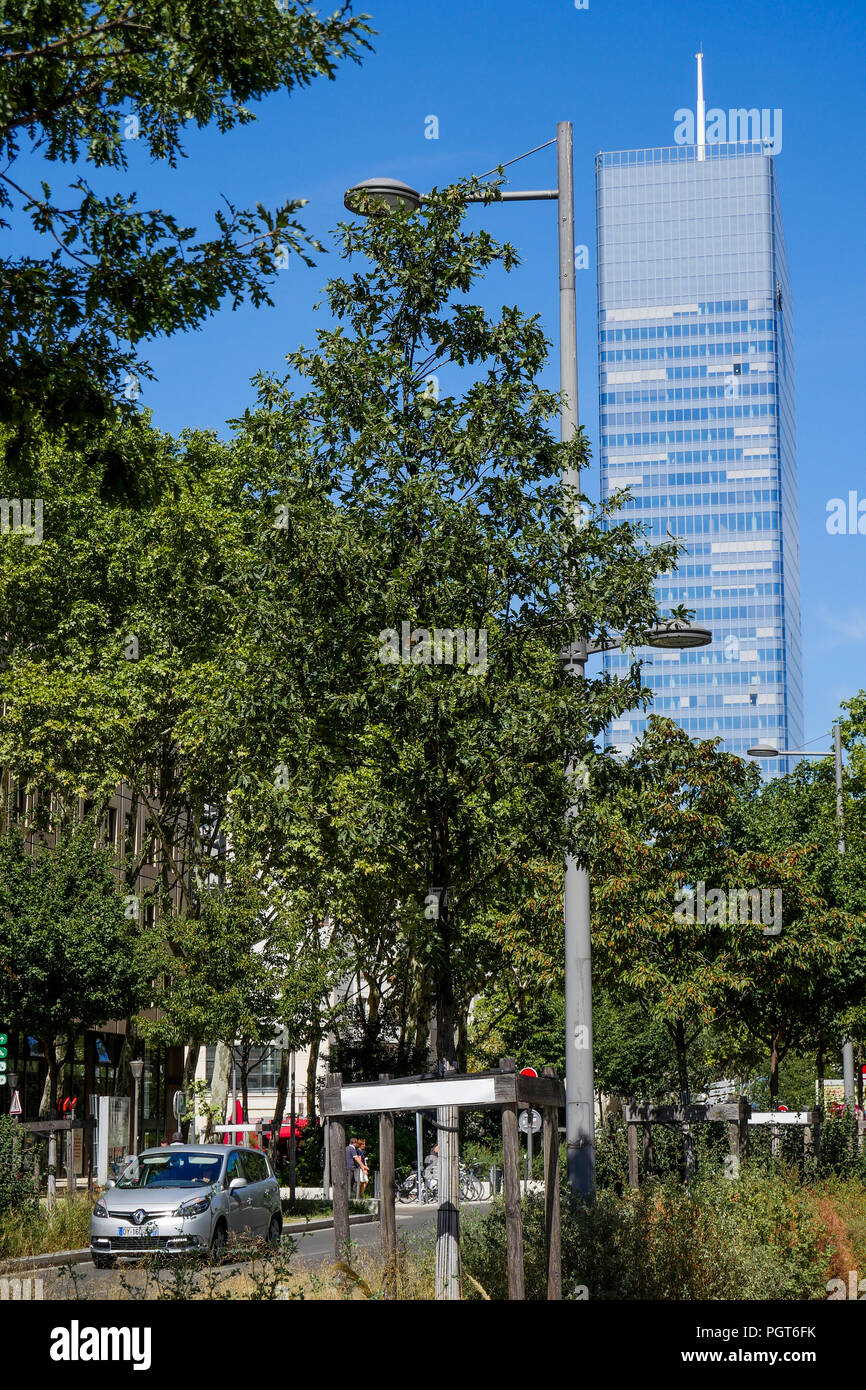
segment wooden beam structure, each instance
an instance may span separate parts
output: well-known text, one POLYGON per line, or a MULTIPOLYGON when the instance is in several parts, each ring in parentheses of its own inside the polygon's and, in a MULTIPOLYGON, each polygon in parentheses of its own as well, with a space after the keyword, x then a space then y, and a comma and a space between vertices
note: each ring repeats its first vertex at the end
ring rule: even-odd
POLYGON ((345 1153, 347 1139, 346 1116, 379 1114, 381 1173, 380 1213, 386 1297, 396 1296, 390 1268, 396 1273, 396 1225, 393 1168, 394 1159, 393 1116, 398 1111, 435 1111, 440 1139, 439 1206, 437 1232, 436 1295, 440 1299, 460 1298, 459 1191, 456 1138, 460 1109, 500 1108, 502 1116, 504 1183, 509 1300, 525 1299, 519 1161, 518 1111, 531 1107, 542 1111, 545 1179, 545 1216, 548 1300, 562 1299, 559 1170, 559 1112, 565 1105, 564 1084, 549 1067, 541 1077, 520 1075, 513 1059, 502 1059, 498 1070, 471 1074, 448 1073, 400 1078, 380 1076, 378 1080, 343 1084, 341 1074, 330 1074, 320 1099, 319 1112, 331 1129, 330 1155, 334 1195, 334 1247, 336 1260, 344 1260, 349 1240, 348 1185, 345 1153), (442 1153, 451 1154, 443 1172, 442 1153))

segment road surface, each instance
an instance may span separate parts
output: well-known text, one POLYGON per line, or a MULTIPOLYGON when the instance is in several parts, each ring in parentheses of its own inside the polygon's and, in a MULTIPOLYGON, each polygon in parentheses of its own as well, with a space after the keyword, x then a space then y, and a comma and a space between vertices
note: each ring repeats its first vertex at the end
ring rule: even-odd
MULTIPOLYGON (((33 1272, 41 1281, 45 1300, 73 1299, 100 1300, 146 1296, 145 1289, 151 1275, 130 1261, 108 1270, 98 1270, 90 1261, 63 1269, 48 1268, 33 1272)), ((291 1238, 297 1245, 292 1261, 294 1267, 301 1263, 309 1267, 331 1262, 334 1257, 333 1228, 291 1233, 291 1238)), ((437 1208, 432 1205, 416 1206, 398 1204, 396 1208, 398 1239, 428 1232, 435 1226, 437 1208)), ((351 1225, 351 1242, 360 1247, 377 1247, 382 1237, 378 1221, 351 1225)), ((486 1201, 465 1206, 460 1211, 465 1222, 474 1213, 488 1210, 490 1203, 486 1201)), ((225 1263, 219 1267, 220 1276, 243 1272, 246 1262, 225 1263)), ((189 1275, 196 1283, 206 1279, 206 1271, 189 1275)), ((15 1271, 24 1277, 26 1271, 15 1271)))

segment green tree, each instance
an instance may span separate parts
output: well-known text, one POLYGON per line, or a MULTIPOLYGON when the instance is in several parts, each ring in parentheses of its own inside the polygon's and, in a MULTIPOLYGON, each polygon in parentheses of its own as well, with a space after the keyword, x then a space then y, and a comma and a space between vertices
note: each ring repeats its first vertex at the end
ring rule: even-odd
MULTIPOLYGON (((753 1036, 762 1029, 764 1043, 768 1040, 767 1022, 777 1019, 779 1037, 771 1043, 771 1086, 775 1095, 778 1062, 790 1051, 809 1046, 815 1054, 819 1078, 823 1078, 825 1055, 839 1050, 844 1032, 864 1037, 864 988, 866 984, 866 845, 856 777, 846 798, 845 854, 840 856, 833 760, 829 758, 813 763, 800 762, 787 776, 772 779, 750 803, 744 827, 743 846, 781 861, 790 887, 780 884, 785 900, 785 942, 780 941, 757 963, 767 968, 784 943, 788 955, 780 954, 771 998, 760 998, 760 1014, 741 1013, 753 1036), (812 950, 832 942, 833 950, 813 959, 812 950), (801 953, 790 955, 799 940, 801 953)), ((766 984, 762 967, 755 979, 756 991, 766 984)))
POLYGON ((125 915, 124 900, 109 852, 94 846, 95 827, 87 820, 52 845, 40 844, 30 853, 20 830, 9 831, 0 842, 0 1012, 15 1028, 41 1039, 48 1066, 51 1112, 55 1112, 58 1083, 58 1038, 78 1028, 93 1028, 134 1011, 142 1000, 144 982, 135 927, 125 915))
MULTIPOLYGON (((566 753, 587 749, 609 719, 640 702, 644 694, 637 666, 623 676, 571 681, 558 658, 565 643, 615 629, 633 643, 657 617, 652 579, 674 561, 675 546, 644 547, 639 529, 561 489, 560 472, 586 460, 586 441, 557 445, 548 427, 559 400, 537 384, 548 348, 537 321, 508 306, 493 320, 467 299, 476 278, 491 266, 513 267, 516 252, 462 226, 468 184, 434 193, 419 213, 399 212, 342 228, 342 255, 367 262, 349 278, 331 281, 325 295, 336 325, 319 331, 317 348, 291 354, 289 364, 309 385, 301 395, 287 382, 261 380, 262 408, 244 418, 240 448, 254 456, 296 455, 298 480, 292 497, 318 495, 336 508, 347 551, 308 575, 322 645, 301 660, 317 681, 316 719, 307 742, 327 752, 299 765, 296 720, 286 731, 288 750, 273 736, 246 764, 262 776, 279 760, 304 814, 309 805, 329 861, 339 868, 341 907, 350 914, 376 902, 372 932, 404 941, 435 1018, 438 1056, 454 1063, 470 1003, 501 955, 494 924, 511 898, 510 880, 530 858, 580 846, 584 828, 579 817, 567 823, 566 753), (486 633, 486 662, 436 661, 434 630, 486 633), (412 659, 387 662, 389 633, 401 634, 404 622, 417 636, 412 659)), ((272 690, 296 633, 297 594, 282 592, 278 578, 255 591, 257 619, 269 638, 257 656, 260 679, 272 690)))
POLYGON ((304 246, 318 247, 295 217, 304 200, 289 200, 277 209, 238 210, 228 202, 216 213, 214 234, 203 236, 162 209, 142 210, 129 192, 99 193, 81 174, 59 198, 34 169, 22 170, 27 150, 44 162, 125 172, 132 140, 140 140, 152 158, 174 167, 182 156, 185 129, 213 126, 222 133, 256 119, 250 106, 272 93, 304 87, 320 75, 333 79, 342 59, 358 60, 368 44, 365 17, 353 18, 348 3, 323 20, 306 0, 278 4, 271 0, 224 0, 218 7, 201 0, 98 0, 93 5, 82 0, 6 0, 0 31, 0 227, 22 234, 28 221, 37 237, 35 251, 5 254, 0 265, 3 287, 0 326, 0 419, 26 425, 36 416, 54 425, 89 424, 136 396, 136 380, 153 374, 136 346, 156 336, 198 327, 223 301, 269 303, 268 283, 290 251, 310 260, 304 246))
POLYGON ((741 928, 696 911, 689 921, 676 910, 682 904, 684 912, 699 884, 718 890, 752 882, 735 841, 745 799, 758 781, 757 769, 718 749, 718 740, 694 742, 671 721, 654 717, 627 762, 619 795, 598 802, 597 837, 594 845, 593 906, 595 965, 600 980, 619 1000, 639 1003, 651 1021, 664 1025, 675 1047, 679 1090, 684 1104, 689 1097, 689 1050, 703 1031, 730 1007, 731 996, 748 988, 749 980, 737 948, 739 930, 761 937, 761 922, 741 928))

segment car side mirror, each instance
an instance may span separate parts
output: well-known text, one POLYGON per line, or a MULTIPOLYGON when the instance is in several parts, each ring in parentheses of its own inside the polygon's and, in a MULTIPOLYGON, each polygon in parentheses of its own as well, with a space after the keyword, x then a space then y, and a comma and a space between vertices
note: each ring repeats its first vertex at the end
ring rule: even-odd
POLYGON ((248 1185, 248 1180, 243 1177, 239 1176, 231 1179, 229 1186, 229 1191, 232 1192, 244 1188, 248 1185))
POLYGON ((116 1183, 114 1178, 108 1178, 105 1185, 107 1189, 115 1187, 116 1183))

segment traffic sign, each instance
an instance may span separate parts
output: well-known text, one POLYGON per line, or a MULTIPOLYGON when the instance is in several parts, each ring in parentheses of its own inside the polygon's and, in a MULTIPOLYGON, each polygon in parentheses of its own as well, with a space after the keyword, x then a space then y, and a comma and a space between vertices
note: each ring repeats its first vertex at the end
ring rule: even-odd
POLYGON ((8 1034, 5 1032, 0 1032, 0 1046, 6 1046, 8 1042, 8 1034))
POLYGON ((184 1112, 186 1100, 185 1094, 183 1090, 176 1090, 173 1095, 172 1100, 172 1110, 175 1117, 179 1119, 184 1112))
POLYGON ((20 1097, 17 1089, 13 1094, 9 1112, 12 1115, 19 1115, 22 1113, 22 1109, 20 1097))
POLYGON ((532 1108, 520 1112, 518 1120, 518 1125, 521 1132, 528 1133, 537 1133, 541 1130, 542 1120, 541 1114, 536 1110, 532 1108))
POLYGON ((8 1066, 8 1062, 4 1058, 0 1058, 0 1073, 6 1073, 8 1066))
POLYGON ((527 1067, 521 1070, 520 1075, 521 1075, 533 1078, 537 1078, 538 1074, 534 1068, 530 1067, 527 1067))
POLYGON ((6 1046, 0 1045, 0 1058, 6 1058, 8 1055, 8 1049, 6 1046))

